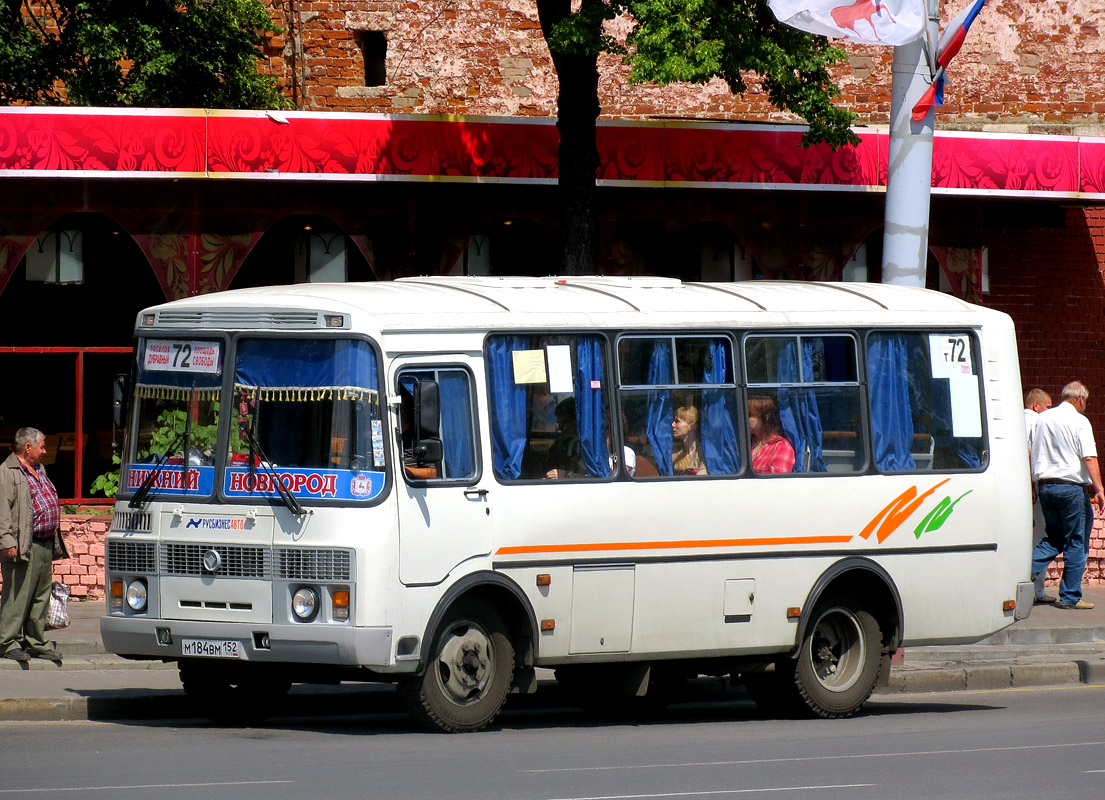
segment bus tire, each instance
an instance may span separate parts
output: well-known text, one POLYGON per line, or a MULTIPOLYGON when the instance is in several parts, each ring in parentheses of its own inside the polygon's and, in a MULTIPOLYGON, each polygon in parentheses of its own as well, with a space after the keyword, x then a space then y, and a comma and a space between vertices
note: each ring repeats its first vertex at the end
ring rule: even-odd
POLYGON ((449 611, 436 634, 430 657, 422 674, 402 679, 399 688, 404 704, 414 720, 427 729, 445 732, 464 732, 480 730, 490 724, 500 711, 511 688, 515 659, 514 649, 505 625, 497 612, 482 604, 461 603, 449 611))
POLYGON ((877 621, 858 601, 846 596, 828 597, 816 606, 794 665, 794 684, 805 706, 813 715, 823 718, 840 718, 852 716, 858 713, 875 688, 881 665, 881 634, 877 621))

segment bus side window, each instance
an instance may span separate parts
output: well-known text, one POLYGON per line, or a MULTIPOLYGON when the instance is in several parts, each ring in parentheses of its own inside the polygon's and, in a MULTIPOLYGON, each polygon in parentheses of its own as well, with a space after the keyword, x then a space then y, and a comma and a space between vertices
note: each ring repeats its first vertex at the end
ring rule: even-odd
POLYGON ((867 370, 876 469, 883 471, 974 470, 985 467, 986 449, 982 426, 979 374, 971 334, 962 331, 950 333, 874 332, 867 339, 867 370))
POLYGON ((609 388, 606 384, 604 341, 595 335, 554 334, 550 335, 489 335, 484 349, 489 388, 489 410, 494 471, 499 480, 585 480, 608 479, 618 467, 616 459, 611 458, 613 432, 609 414, 609 388))
POLYGON ((792 336, 749 336, 745 342, 749 400, 748 405, 752 469, 759 474, 784 473, 853 473, 863 471, 867 464, 867 449, 863 423, 856 340, 850 335, 801 334, 792 336))
POLYGON ((404 475, 407 481, 459 481, 470 480, 478 476, 471 380, 468 371, 458 368, 437 367, 401 372, 398 377, 400 402, 398 440, 401 446, 404 475), (421 380, 437 381, 440 395, 440 410, 439 427, 443 448, 442 461, 433 463, 422 463, 414 454, 414 385, 421 380))
POLYGON ((624 442, 636 457, 633 478, 734 475, 740 472, 739 425, 736 408, 736 386, 732 342, 725 336, 688 334, 676 336, 622 336, 618 343, 618 369, 624 442))

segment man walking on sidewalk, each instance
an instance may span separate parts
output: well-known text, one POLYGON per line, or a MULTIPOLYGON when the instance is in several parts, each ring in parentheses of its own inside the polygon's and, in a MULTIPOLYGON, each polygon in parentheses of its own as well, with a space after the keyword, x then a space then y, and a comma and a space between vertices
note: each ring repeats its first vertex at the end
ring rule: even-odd
POLYGON ((35 657, 61 662, 60 654, 45 639, 47 613, 52 583, 52 562, 69 557, 60 529, 60 509, 56 491, 41 463, 45 451, 45 436, 35 428, 23 427, 14 436, 14 451, 0 466, 0 573, 3 583, 0 599, 0 656, 24 663, 35 657))
POLYGON ((1075 381, 1066 385, 1062 391, 1061 404, 1039 414, 1032 449, 1032 472, 1045 522, 1045 537, 1033 549, 1032 574, 1035 580, 1059 553, 1064 554, 1064 567, 1061 581, 1058 607, 1068 609, 1091 609, 1095 604, 1082 599, 1081 584, 1094 517, 1093 503, 1100 509, 1105 508, 1105 489, 1102 484, 1092 426, 1084 415, 1089 393, 1082 383, 1075 381))

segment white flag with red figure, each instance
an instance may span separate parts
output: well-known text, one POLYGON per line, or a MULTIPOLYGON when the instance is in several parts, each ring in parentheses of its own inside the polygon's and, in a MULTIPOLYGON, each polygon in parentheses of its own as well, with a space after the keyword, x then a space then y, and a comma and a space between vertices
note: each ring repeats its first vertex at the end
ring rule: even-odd
POLYGON ((924 35, 927 19, 926 0, 768 0, 768 5, 779 20, 785 24, 807 32, 834 38, 844 38, 865 44, 902 45, 918 39, 924 35))

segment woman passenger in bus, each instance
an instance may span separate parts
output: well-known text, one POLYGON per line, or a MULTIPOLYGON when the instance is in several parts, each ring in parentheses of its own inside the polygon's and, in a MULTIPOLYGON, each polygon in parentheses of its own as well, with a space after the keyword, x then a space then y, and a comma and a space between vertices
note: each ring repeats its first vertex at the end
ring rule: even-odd
POLYGON ((781 433, 781 427, 777 405, 770 396, 753 396, 748 399, 749 429, 752 449, 751 454, 752 468, 756 473, 765 474, 791 473, 795 464, 795 451, 793 446, 781 433))
POLYGON ((673 475, 706 475, 707 471, 705 462, 700 452, 697 434, 698 410, 693 406, 685 406, 677 409, 672 425, 673 442, 675 449, 672 456, 673 475))

